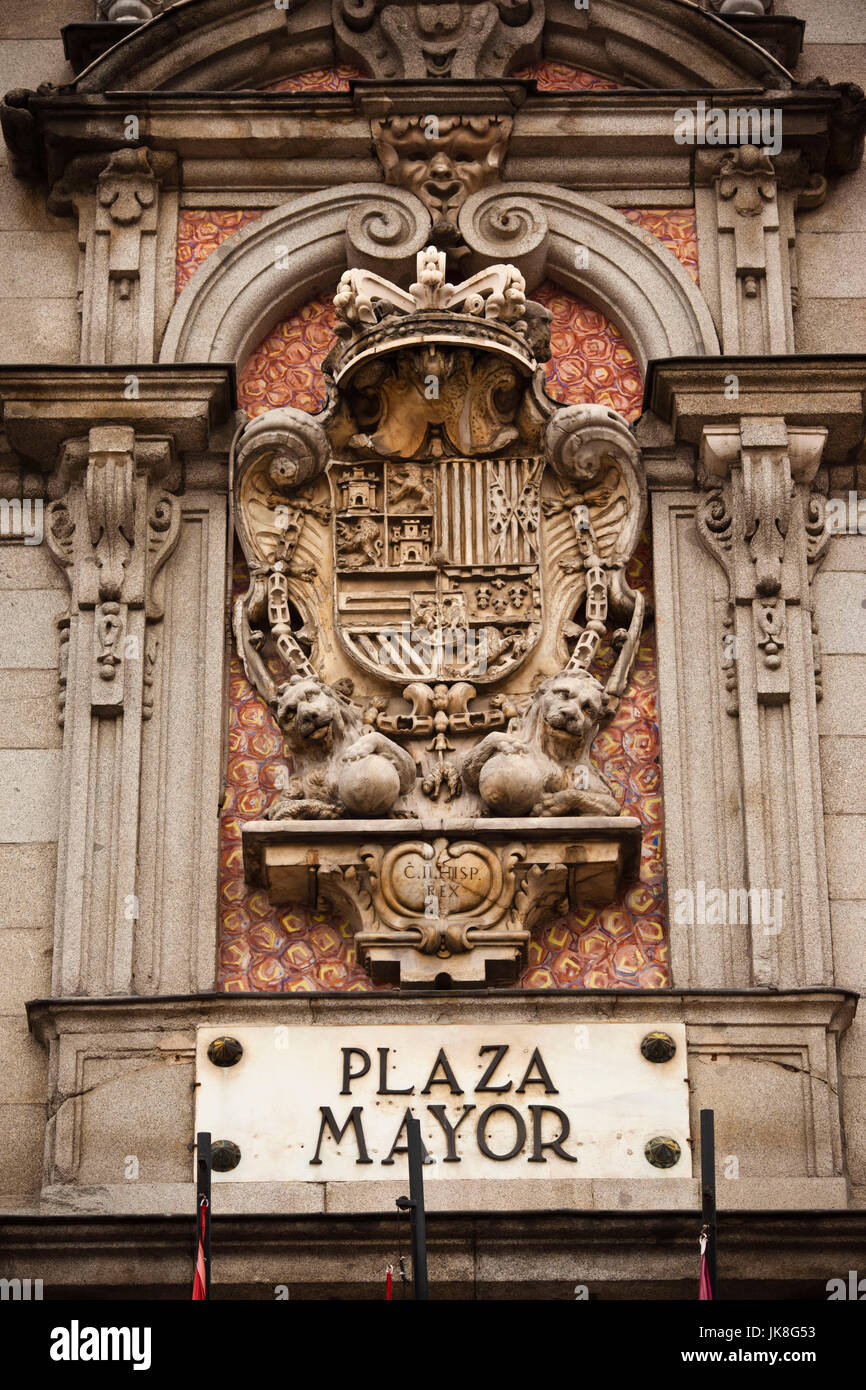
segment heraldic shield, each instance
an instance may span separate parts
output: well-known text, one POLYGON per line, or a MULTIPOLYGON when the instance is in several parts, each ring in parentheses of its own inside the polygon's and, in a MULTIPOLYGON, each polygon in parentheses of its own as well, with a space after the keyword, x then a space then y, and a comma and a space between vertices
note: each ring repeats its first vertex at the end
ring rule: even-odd
POLYGON ((391 682, 469 680, 481 686, 498 681, 519 667, 538 640, 544 615, 539 553, 539 483, 544 460, 537 456, 525 458, 444 458, 419 461, 333 462, 329 471, 334 517, 335 626, 352 661, 391 682))

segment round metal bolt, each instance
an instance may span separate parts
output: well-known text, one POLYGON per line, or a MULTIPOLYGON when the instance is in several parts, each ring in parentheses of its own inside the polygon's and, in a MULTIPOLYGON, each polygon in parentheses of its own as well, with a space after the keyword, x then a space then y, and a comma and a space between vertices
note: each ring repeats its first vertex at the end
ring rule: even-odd
POLYGON ((663 1136, 657 1136, 652 1138, 646 1143, 644 1151, 647 1161, 653 1166, 664 1169, 670 1168, 676 1165, 681 1155, 681 1148, 675 1139, 663 1136))
POLYGON ((212 1143, 211 1153, 213 1170, 219 1172, 228 1172, 237 1167, 241 1159, 241 1150, 234 1142, 226 1140, 217 1140, 212 1143))
POLYGON ((655 1031, 645 1035, 640 1044, 640 1050, 643 1057, 653 1063, 663 1063, 672 1059, 676 1051, 676 1044, 670 1035, 662 1031, 655 1031))
POLYGON ((207 1049, 207 1056, 214 1065, 220 1067, 231 1067, 240 1061, 243 1055, 243 1047, 239 1040, 229 1036, 222 1036, 212 1040, 207 1049))

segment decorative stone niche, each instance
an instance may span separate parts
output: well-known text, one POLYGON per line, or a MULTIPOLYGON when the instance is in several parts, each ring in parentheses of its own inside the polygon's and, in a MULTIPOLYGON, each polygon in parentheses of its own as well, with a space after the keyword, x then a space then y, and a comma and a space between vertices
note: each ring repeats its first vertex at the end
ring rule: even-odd
POLYGON ((543 391, 549 313, 526 299, 523 277, 514 266, 493 265, 455 286, 445 281, 445 255, 432 246, 418 255, 416 281, 406 290, 369 270, 347 271, 337 291, 338 338, 325 366, 330 401, 317 417, 284 406, 256 417, 240 437, 236 462, 236 519, 251 578, 248 593, 235 603, 234 630, 246 674, 273 712, 285 738, 286 768, 263 819, 243 826, 245 874, 279 902, 332 903, 353 923, 357 952, 375 981, 429 984, 442 975, 466 984, 510 982, 524 961, 532 925, 562 908, 608 904, 637 873, 640 822, 620 815, 619 803, 591 760, 593 741, 615 712, 633 667, 646 604, 624 578, 645 518, 645 489, 635 442, 623 417, 602 406, 559 407, 543 391), (604 684, 593 672, 603 641, 611 652, 604 684))

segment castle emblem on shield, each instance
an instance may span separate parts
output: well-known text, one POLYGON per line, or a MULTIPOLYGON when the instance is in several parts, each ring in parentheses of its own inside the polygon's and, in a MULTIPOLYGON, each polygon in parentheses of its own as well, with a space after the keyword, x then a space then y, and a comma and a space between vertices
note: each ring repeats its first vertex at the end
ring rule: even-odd
POLYGON ((469 679, 480 686, 500 680, 519 666, 538 640, 542 619, 542 591, 539 560, 539 484, 543 460, 538 457, 497 459, 456 457, 412 462, 333 463, 330 472, 334 513, 335 622, 346 651, 360 666, 392 682, 469 679))

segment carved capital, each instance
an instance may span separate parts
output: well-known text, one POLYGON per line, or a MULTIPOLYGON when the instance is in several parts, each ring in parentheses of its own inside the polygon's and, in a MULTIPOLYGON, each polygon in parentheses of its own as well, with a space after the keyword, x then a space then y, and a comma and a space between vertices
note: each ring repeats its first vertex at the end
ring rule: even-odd
POLYGON ((745 278, 744 291, 746 298, 756 298, 758 291, 756 279, 765 276, 767 269, 766 232, 778 230, 779 221, 774 164, 769 155, 754 145, 743 145, 722 156, 717 178, 719 230, 733 232, 737 276, 745 278))
POLYGON ((699 540, 727 573, 732 604, 751 609, 751 629, 758 671, 757 690, 759 700, 771 703, 786 700, 790 694, 786 647, 787 603, 809 604, 808 586, 827 544, 822 506, 810 491, 828 432, 821 426, 788 429, 782 417, 745 417, 737 425, 705 426, 702 437, 698 478, 703 494, 695 514, 699 540))
MULTIPOLYGON (((175 496, 150 486, 150 477, 165 471, 171 452, 168 440, 149 439, 138 444, 132 427, 114 425, 94 427, 87 438, 68 441, 58 475, 67 490, 48 505, 46 538, 52 555, 67 577, 72 595, 71 613, 93 613, 93 708, 102 713, 118 713, 124 704, 124 657, 127 638, 140 647, 140 639, 130 637, 128 614, 143 609, 146 620, 162 617, 162 606, 157 584, 158 573, 178 542, 181 512, 175 496)), ((136 661, 143 662, 143 651, 132 652, 136 661)))
POLYGON ((718 181, 718 191, 721 201, 730 201, 734 212, 739 216, 749 218, 761 215, 765 207, 771 203, 775 196, 775 170, 771 157, 755 145, 742 145, 722 157, 718 181))
POLYGON ((156 178, 149 162, 149 154, 146 148, 115 150, 99 178, 97 186, 97 199, 99 206, 116 225, 125 227, 139 222, 154 205, 156 194, 156 178))

